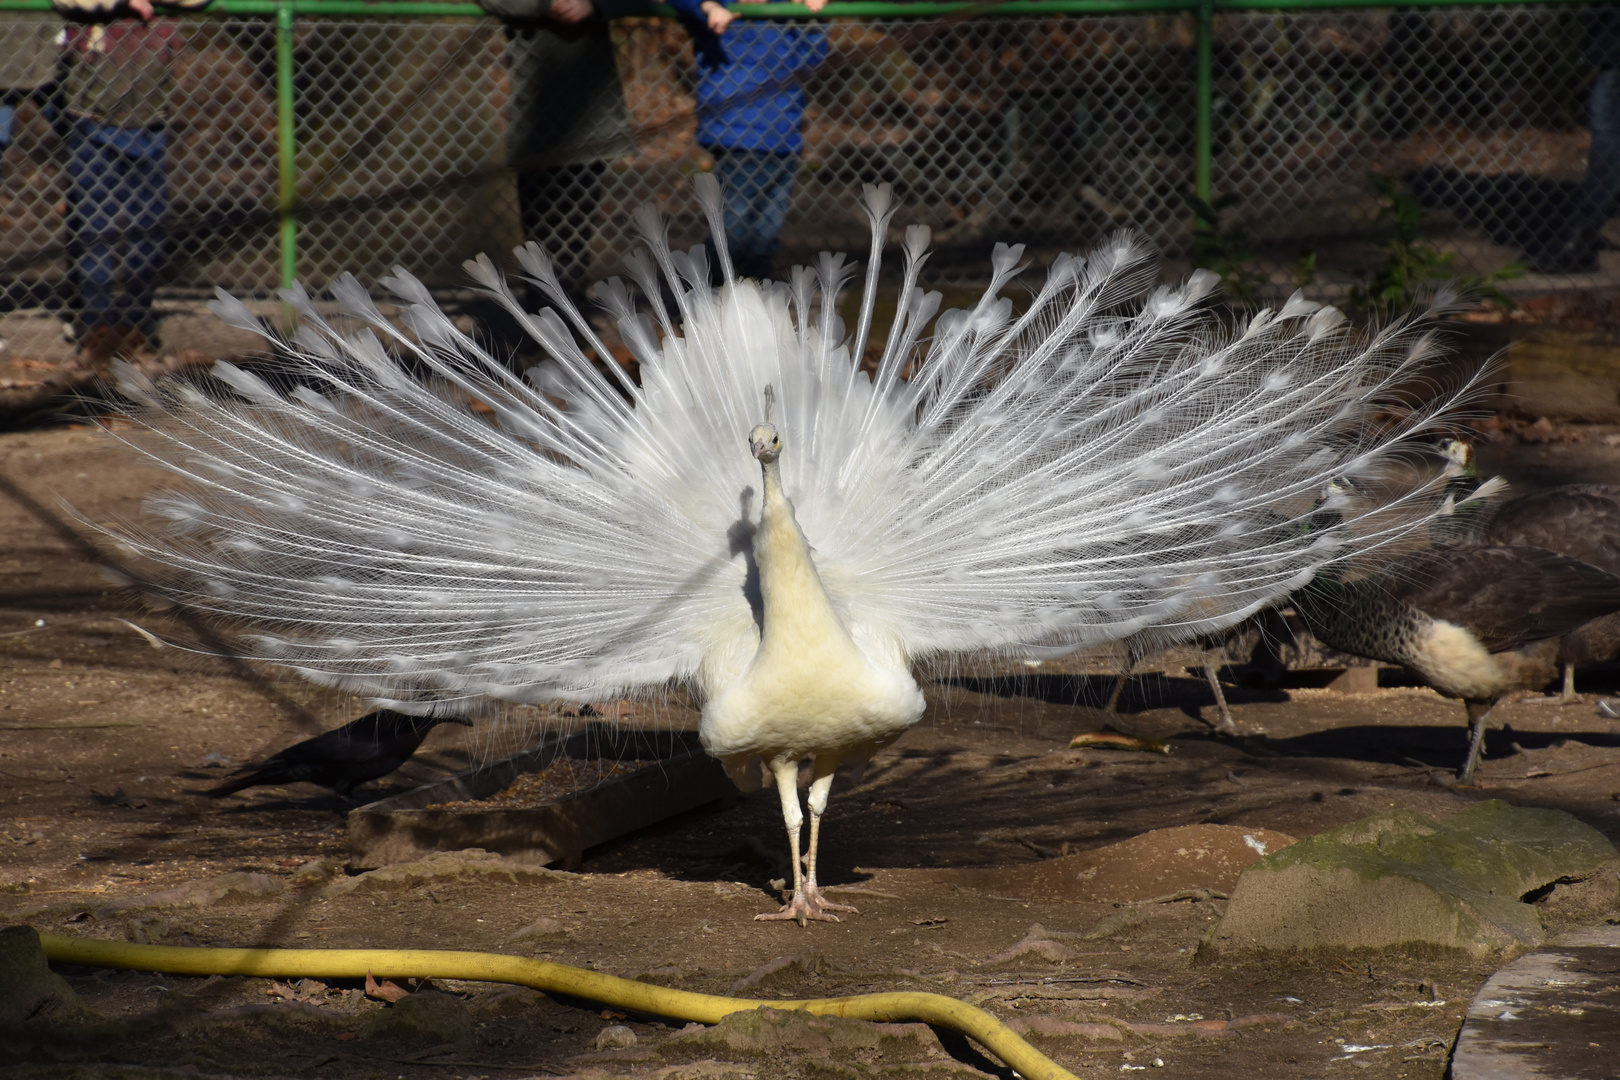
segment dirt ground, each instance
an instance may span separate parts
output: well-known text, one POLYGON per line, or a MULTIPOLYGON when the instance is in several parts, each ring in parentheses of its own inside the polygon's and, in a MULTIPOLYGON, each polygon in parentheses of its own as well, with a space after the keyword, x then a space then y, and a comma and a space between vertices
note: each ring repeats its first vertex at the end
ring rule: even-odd
MULTIPOLYGON (((451 948, 514 952, 689 989, 773 998, 924 988, 979 1003, 1028 1033, 1032 1042, 1080 1077, 1150 1069, 1185 1077, 1440 1077, 1466 1005, 1494 965, 1452 957, 1326 956, 1248 961, 1194 955, 1223 904, 1209 893, 1152 903, 1151 861, 1178 855, 1142 840, 1140 874, 1124 859, 1070 901, 1033 898, 1034 866, 1169 827, 1220 824, 1302 837, 1395 806, 1441 816, 1484 797, 1566 810, 1620 841, 1620 724, 1597 715, 1598 697, 1620 690, 1620 670, 1583 670, 1578 705, 1503 705, 1478 789, 1456 790, 1446 782, 1464 747, 1463 708, 1384 670, 1377 692, 1227 687, 1239 725, 1265 733, 1236 743, 1211 737, 1212 696, 1200 675, 1176 663, 1132 683, 1120 718, 1133 732, 1170 740, 1169 756, 1066 747, 1072 734, 1098 728, 1109 663, 1052 663, 1018 672, 971 672, 930 684, 926 719, 834 794, 824 836, 823 879, 861 910, 837 924, 756 923, 788 866, 774 792, 702 809, 589 851, 577 872, 445 872, 344 889, 345 805, 316 787, 256 789, 216 803, 194 794, 237 765, 360 714, 357 701, 152 645, 130 622, 164 638, 181 627, 132 603, 84 558, 67 505, 92 522, 131 518, 158 477, 98 432, 81 427, 0 434, 0 921, 95 937, 186 944, 451 948), (238 871, 262 876, 209 906, 131 904, 158 890, 238 871)), ((483 1080, 544 1075, 654 1075, 668 1078, 1012 1075, 963 1039, 919 1025, 867 1025, 772 1013, 701 1030, 510 988, 449 982, 387 1005, 353 982, 285 986, 266 980, 180 978, 63 967, 74 990, 114 1024, 100 1039, 0 1047, 0 1073, 29 1077, 273 1076, 483 1080)), ((1514 434, 1514 424, 1480 451, 1484 466, 1528 486, 1620 476, 1620 428, 1590 426, 1514 434)), ((407 768, 368 797, 462 769, 483 755, 518 749, 519 736, 441 726, 407 768)), ((671 706, 652 720, 690 725, 692 714, 671 706)), ((1236 872, 1210 871, 1216 893, 1236 872)))

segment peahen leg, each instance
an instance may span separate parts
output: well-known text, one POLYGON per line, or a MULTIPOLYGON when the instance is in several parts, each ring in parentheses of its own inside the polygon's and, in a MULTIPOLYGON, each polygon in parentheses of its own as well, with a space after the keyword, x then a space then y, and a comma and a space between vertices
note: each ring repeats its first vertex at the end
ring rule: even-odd
POLYGON ((837 763, 836 759, 824 762, 822 757, 817 756, 815 776, 810 788, 808 800, 810 815, 810 838, 806 866, 805 896, 813 909, 824 913, 830 911, 858 912, 855 907, 830 901, 820 892, 817 882, 817 861, 820 825, 827 803, 837 763))
POLYGON ((1464 762, 1458 773, 1458 784, 1469 785, 1473 783, 1475 771, 1481 759, 1487 718, 1495 705, 1495 701, 1468 700, 1465 702, 1470 722, 1470 740, 1468 752, 1464 762))
POLYGON ((1567 661, 1561 662, 1562 672, 1561 692, 1555 695, 1540 695, 1531 697, 1522 702, 1523 704, 1538 705, 1563 705, 1578 701, 1580 696, 1575 692, 1574 677, 1574 664, 1567 661))
POLYGON ((778 789, 788 834, 792 859, 793 891, 790 901, 775 913, 762 913, 755 916, 756 921, 798 921, 802 927, 807 920, 836 921, 836 917, 821 912, 812 906, 806 896, 804 868, 801 861, 800 836, 803 817, 797 790, 798 762, 779 759, 769 763, 778 789))

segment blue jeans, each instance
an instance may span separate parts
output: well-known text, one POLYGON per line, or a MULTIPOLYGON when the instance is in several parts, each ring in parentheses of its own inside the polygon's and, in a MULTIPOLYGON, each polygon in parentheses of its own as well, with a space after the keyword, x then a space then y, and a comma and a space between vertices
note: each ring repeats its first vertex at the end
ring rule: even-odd
POLYGON ((100 325, 137 327, 150 336, 154 328, 151 308, 156 284, 167 254, 166 221, 168 206, 165 157, 166 135, 161 130, 118 128, 76 116, 69 137, 68 196, 72 267, 81 302, 80 322, 86 331, 100 325))
POLYGON ((725 194, 725 227, 728 246, 736 272, 743 277, 770 278, 779 236, 790 206, 794 179, 800 162, 798 154, 714 147, 715 172, 725 194))

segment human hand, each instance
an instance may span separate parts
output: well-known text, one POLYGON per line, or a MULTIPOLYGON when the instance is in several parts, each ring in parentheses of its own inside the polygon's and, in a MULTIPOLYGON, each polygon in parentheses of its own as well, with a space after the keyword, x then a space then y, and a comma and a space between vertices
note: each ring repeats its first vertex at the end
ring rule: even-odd
POLYGON ((827 4, 829 0, 804 0, 805 5, 812 14, 820 12, 827 4))
POLYGON ((154 7, 150 0, 128 0, 128 8, 144 21, 149 21, 155 16, 154 7))
POLYGON ((735 17, 733 13, 716 0, 706 0, 700 6, 700 10, 704 12, 707 18, 707 24, 710 31, 718 35, 723 34, 735 17))
MULTIPOLYGON (((577 24, 590 18, 595 13, 591 0, 552 0, 549 10, 549 17, 554 21, 566 24, 577 24)), ((139 0, 131 0, 132 3, 139 0)))

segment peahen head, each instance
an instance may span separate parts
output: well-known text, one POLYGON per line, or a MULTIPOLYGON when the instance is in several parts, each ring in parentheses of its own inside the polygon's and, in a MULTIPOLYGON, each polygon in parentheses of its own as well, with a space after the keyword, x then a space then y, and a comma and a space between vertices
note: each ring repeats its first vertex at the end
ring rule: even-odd
POLYGON ((782 441, 775 427, 767 422, 753 427, 748 438, 752 455, 763 464, 770 464, 778 460, 782 447, 782 441))
POLYGON ((1472 446, 1466 441, 1454 437, 1442 441, 1439 445, 1439 451, 1447 461, 1446 474, 1454 476, 1476 477, 1477 473, 1472 446))

